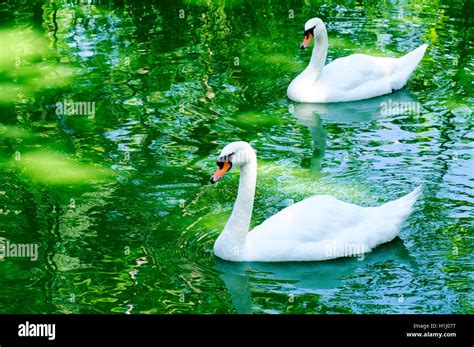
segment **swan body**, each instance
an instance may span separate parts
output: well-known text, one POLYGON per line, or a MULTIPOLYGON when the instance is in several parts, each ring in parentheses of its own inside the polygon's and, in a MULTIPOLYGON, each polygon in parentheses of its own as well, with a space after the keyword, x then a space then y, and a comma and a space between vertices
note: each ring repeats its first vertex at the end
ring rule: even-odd
POLYGON ((212 184, 221 178, 230 167, 237 166, 241 168, 241 174, 237 199, 230 217, 224 229, 215 242, 214 249, 215 255, 228 261, 254 261, 269 262, 326 260, 347 256, 358 256, 370 251, 377 246, 390 241, 397 237, 404 221, 411 212, 414 204, 421 191, 419 187, 398 200, 392 201, 378 207, 363 207, 341 201, 331 196, 321 195, 308 198, 285 208, 256 227, 248 233, 251 218, 256 184, 257 168, 255 152, 248 143, 240 141, 227 145, 222 151, 218 160, 219 168, 211 179, 212 184))
POLYGON ((288 98, 296 102, 323 103, 353 101, 371 98, 390 93, 403 87, 423 57, 427 47, 426 43, 400 58, 379 57, 362 54, 355 54, 337 59, 325 66, 328 46, 327 30, 321 19, 314 18, 305 23, 305 34, 306 38, 301 47, 305 49, 314 36, 315 42, 310 62, 306 69, 295 78, 289 86, 287 92, 288 98))

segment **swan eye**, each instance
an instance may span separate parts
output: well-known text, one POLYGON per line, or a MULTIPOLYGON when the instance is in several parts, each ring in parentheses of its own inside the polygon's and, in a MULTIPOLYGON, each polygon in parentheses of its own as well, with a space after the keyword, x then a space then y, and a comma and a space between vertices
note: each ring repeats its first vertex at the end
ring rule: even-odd
POLYGON ((227 162, 231 164, 232 165, 231 159, 232 157, 235 153, 231 153, 229 154, 221 157, 216 161, 216 165, 221 169, 222 169, 223 165, 227 162))
POLYGON ((314 30, 316 26, 314 26, 314 27, 307 30, 305 30, 304 34, 305 38, 307 38, 308 40, 310 34, 313 38, 314 36, 314 30))

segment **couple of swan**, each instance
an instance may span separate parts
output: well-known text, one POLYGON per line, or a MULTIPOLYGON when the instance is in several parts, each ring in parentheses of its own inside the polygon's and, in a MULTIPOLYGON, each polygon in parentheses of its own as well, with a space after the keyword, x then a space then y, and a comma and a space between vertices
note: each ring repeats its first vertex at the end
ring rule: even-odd
MULTIPOLYGON (((256 186, 257 170, 257 161, 255 152, 248 142, 239 141, 228 144, 221 152, 217 161, 218 169, 211 178, 211 183, 215 183, 231 168, 240 168, 240 179, 237 198, 231 215, 214 245, 214 254, 224 260, 235 261, 257 261, 268 262, 291 261, 315 261, 332 259, 342 256, 356 256, 343 251, 353 251, 359 254, 369 252, 379 245, 390 241, 397 237, 405 219, 409 216, 416 201, 421 192, 420 186, 397 200, 386 203, 378 207, 362 207, 341 201, 331 196, 321 195, 311 197, 294 204, 280 211, 249 232, 256 186)), ((320 103, 352 101, 366 99, 389 93, 403 87, 425 53, 427 45, 423 45, 400 58, 377 57, 361 54, 355 54, 335 60, 325 66, 328 44, 326 27, 321 19, 313 18, 306 22, 303 42, 300 48, 305 49, 314 38, 315 43, 310 62, 306 69, 292 81, 288 88, 288 98, 294 101, 320 103)))

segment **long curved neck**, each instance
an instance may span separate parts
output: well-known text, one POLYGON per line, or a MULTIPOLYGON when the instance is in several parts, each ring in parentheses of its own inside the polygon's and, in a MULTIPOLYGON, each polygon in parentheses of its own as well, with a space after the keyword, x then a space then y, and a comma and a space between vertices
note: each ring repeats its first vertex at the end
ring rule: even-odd
POLYGON ((232 213, 223 230, 216 241, 214 248, 215 254, 224 259, 229 260, 238 260, 242 257, 246 239, 249 230, 253 207, 255 193, 257 173, 257 162, 254 154, 251 159, 245 165, 241 167, 240 174, 240 179, 238 193, 232 213))
POLYGON ((316 31, 314 47, 312 53, 311 59, 309 64, 305 70, 305 74, 307 74, 312 80, 316 80, 320 77, 321 73, 326 61, 328 48, 328 40, 327 31, 325 26, 322 20, 315 30, 316 31))

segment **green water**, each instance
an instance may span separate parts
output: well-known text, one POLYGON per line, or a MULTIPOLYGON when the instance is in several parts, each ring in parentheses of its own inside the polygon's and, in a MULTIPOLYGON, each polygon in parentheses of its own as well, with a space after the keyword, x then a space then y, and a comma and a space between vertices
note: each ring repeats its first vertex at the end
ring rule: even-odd
POLYGON ((35 0, 17 3, 11 0, 0 6, 0 237, 12 243, 38 245, 38 260, 8 256, 0 262, 0 313, 473 313, 473 257, 474 155, 473 84, 474 56, 472 8, 469 1, 280 1, 169 1, 165 2, 101 1, 90 3, 35 0), (283 208, 313 194, 331 194, 342 200, 367 206, 376 205, 404 195, 418 185, 424 185, 424 193, 401 231, 400 238, 375 250, 361 261, 351 258, 325 262, 273 264, 253 263, 234 264, 218 260, 212 253, 213 243, 231 212, 239 178, 235 169, 213 187, 208 182, 221 147, 234 140, 248 140, 258 152, 259 166, 253 226, 283 208), (376 99, 340 105, 300 105, 289 102, 285 95, 288 84, 306 65, 312 52, 299 50, 305 20, 318 15, 327 23, 329 38, 328 61, 356 52, 397 57, 427 42, 428 52, 403 91, 376 99), (57 104, 66 100, 94 103, 94 114, 78 115, 57 114, 57 104), (420 112, 381 112, 381 103, 390 101, 420 104, 420 112))

